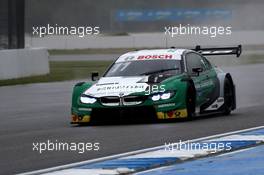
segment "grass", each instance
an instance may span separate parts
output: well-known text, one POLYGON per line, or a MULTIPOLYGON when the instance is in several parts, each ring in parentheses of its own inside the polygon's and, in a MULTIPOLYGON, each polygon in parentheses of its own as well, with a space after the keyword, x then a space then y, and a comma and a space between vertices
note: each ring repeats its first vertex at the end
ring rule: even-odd
POLYGON ((10 85, 23 84, 33 83, 48 82, 63 81, 67 80, 80 79, 86 79, 90 78, 90 73, 93 71, 98 71, 100 75, 101 74, 105 71, 108 66, 113 62, 111 61, 63 61, 65 62, 59 61, 51 61, 50 64, 50 74, 47 75, 35 76, 23 78, 4 80, 0 80, 0 86, 10 85))

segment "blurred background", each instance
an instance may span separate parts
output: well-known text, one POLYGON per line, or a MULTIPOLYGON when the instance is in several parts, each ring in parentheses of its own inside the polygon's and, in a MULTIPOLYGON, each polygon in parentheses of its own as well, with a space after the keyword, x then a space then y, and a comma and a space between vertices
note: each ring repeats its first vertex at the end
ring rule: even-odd
POLYGON ((230 63, 230 59, 219 59, 213 60, 218 64, 222 65, 239 64, 242 62, 263 62, 258 58, 262 58, 264 43, 264 18, 263 13, 264 5, 264 1, 260 0, 254 0, 250 1, 244 0, 143 0, 74 0, 0 0, 0 48, 2 57, 7 53, 2 50, 22 48, 29 49, 31 54, 32 49, 41 48, 47 51, 49 55, 48 58, 42 52, 41 56, 31 55, 25 57, 36 60, 35 57, 43 57, 41 63, 37 62, 33 65, 23 69, 24 73, 23 75, 18 71, 11 76, 4 75, 8 70, 21 68, 21 64, 28 65, 32 65, 33 61, 28 59, 29 63, 22 58, 24 53, 17 58, 17 65, 12 68, 7 68, 7 61, 0 68, 0 79, 14 79, 23 77, 43 75, 52 76, 54 72, 62 74, 67 74, 63 79, 61 75, 51 78, 42 78, 37 81, 63 80, 67 79, 86 78, 89 70, 89 65, 92 65, 101 71, 113 60, 121 54, 135 49, 156 48, 168 48, 172 46, 180 48, 193 48, 197 45, 208 46, 230 46, 242 44, 246 58, 242 57, 239 61, 234 61, 230 63), (166 26, 188 26, 216 26, 231 27, 232 35, 218 35, 213 38, 208 35, 200 35, 196 34, 188 35, 176 35, 173 37, 164 34, 166 26), (33 27, 47 27, 47 25, 53 26, 72 27, 99 27, 100 35, 87 35, 83 38, 76 35, 45 35, 42 37, 33 34, 33 27), (97 61, 93 64, 87 63, 86 67, 75 66, 65 70, 72 64, 68 61, 86 61, 97 61), (45 67, 38 67, 38 65, 45 65, 45 67), (67 73, 74 69, 70 75, 67 73), (33 68, 37 70, 27 71, 33 68))
MULTIPOLYGON (((184 25, 188 24, 196 26, 212 26, 216 25, 220 26, 231 26, 234 33, 237 31, 264 31, 264 19, 262 11, 264 8, 264 1, 258 0, 249 1, 245 0, 166 0, 135 0, 131 1, 127 0, 59 0, 27 0, 23 1, 11 0, 0 0, 0 48, 8 48, 8 42, 10 49, 16 45, 23 47, 23 41, 22 36, 25 31, 26 39, 25 47, 43 46, 47 46, 60 49, 65 48, 78 48, 86 46, 67 46, 65 39, 50 45, 43 43, 38 43, 42 41, 31 40, 32 32, 32 27, 37 26, 57 25, 62 26, 99 26, 101 34, 116 35, 129 35, 129 33, 145 33, 164 32, 164 26, 176 26, 180 24, 184 25), (10 38, 11 34, 21 36, 16 38, 10 38), (17 42, 21 43, 15 44, 17 42)), ((128 47, 142 47, 134 44, 124 44, 128 47)), ((100 44, 95 46, 87 43, 87 47, 100 47, 100 44)), ((112 45, 110 44, 106 45, 102 43, 101 47, 107 47, 112 45)), ((117 45, 116 47, 124 46, 123 44, 117 45)))
POLYGON ((219 24, 226 25, 232 25, 233 30, 264 30, 264 19, 262 10, 264 9, 264 1, 260 0, 254 0, 250 1, 246 0, 143 0, 95 0, 55 0, 26 0, 26 33, 32 33, 32 26, 42 26, 48 23, 53 24, 59 24, 65 26, 84 26, 89 25, 96 26, 100 26, 102 32, 105 33, 130 32, 159 32, 163 29, 165 25, 189 24, 194 25, 202 25, 200 24, 211 25, 219 24))
POLYGON ((100 26, 103 33, 130 32, 160 32, 165 25, 189 24, 196 25, 204 24, 209 25, 219 24, 226 25, 232 25, 234 30, 264 30, 264 19, 262 10, 264 9, 264 2, 261 0, 255 0, 251 1, 245 0, 143 0, 95 0, 37 0, 26 0, 26 32, 30 33, 32 29, 32 26, 42 26, 48 24, 57 24, 65 26, 84 26, 89 25, 96 26, 100 26))

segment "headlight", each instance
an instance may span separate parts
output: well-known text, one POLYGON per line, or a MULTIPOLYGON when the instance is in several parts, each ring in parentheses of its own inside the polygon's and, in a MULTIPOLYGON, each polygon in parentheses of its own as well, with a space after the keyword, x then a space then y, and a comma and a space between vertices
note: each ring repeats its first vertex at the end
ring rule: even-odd
POLYGON ((166 100, 174 96, 175 92, 173 91, 166 91, 166 92, 155 94, 151 96, 151 99, 154 101, 162 100, 166 100))
POLYGON ((160 95, 158 94, 154 95, 150 98, 154 101, 156 101, 160 100, 160 95))
POLYGON ((161 95, 161 99, 165 100, 170 98, 171 96, 171 92, 166 92, 168 93, 164 93, 161 95))
POLYGON ((82 94, 80 98, 81 103, 88 104, 92 104, 96 102, 96 98, 82 94))

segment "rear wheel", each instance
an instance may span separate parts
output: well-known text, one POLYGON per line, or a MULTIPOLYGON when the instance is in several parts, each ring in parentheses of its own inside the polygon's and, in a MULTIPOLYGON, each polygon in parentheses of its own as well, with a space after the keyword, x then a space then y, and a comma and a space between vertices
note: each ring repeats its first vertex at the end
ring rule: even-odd
POLYGON ((224 84, 224 109, 223 114, 225 115, 229 115, 231 113, 233 101, 233 94, 234 96, 232 85, 230 81, 230 79, 229 81, 226 77, 224 84))
POLYGON ((194 117, 195 113, 195 88, 193 85, 190 85, 188 88, 186 96, 186 102, 187 114, 187 118, 190 119, 193 117, 194 117))

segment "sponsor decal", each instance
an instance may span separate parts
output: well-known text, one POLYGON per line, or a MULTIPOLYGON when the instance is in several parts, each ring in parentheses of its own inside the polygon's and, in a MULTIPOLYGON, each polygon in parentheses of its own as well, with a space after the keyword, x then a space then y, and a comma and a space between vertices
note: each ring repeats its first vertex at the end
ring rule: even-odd
POLYGON ((137 60, 141 60, 156 59, 172 59, 173 57, 173 55, 169 54, 164 54, 160 55, 141 55, 137 57, 137 60))
POLYGON ((97 92, 104 91, 110 90, 108 91, 114 90, 118 90, 123 91, 121 90, 136 92, 139 90, 140 91, 143 89, 145 89, 144 85, 109 85, 111 86, 107 85, 106 86, 100 87, 99 86, 96 90, 97 92))
POLYGON ((165 119, 165 116, 163 112, 157 112, 157 115, 158 119, 165 119))
POLYGON ((82 122, 90 122, 90 118, 92 118, 88 115, 81 116, 73 115, 72 116, 72 122, 75 123, 79 122, 77 123, 82 122))
POLYGON ((176 105, 175 103, 166 103, 168 104, 164 104, 158 105, 158 108, 168 107, 172 107, 176 105))
POLYGON ((90 116, 89 115, 85 115, 84 117, 83 115, 82 122, 90 122, 90 116))
POLYGON ((144 92, 146 89, 148 85, 144 83, 140 83, 142 84, 134 85, 110 85, 99 87, 93 86, 86 91, 85 94, 88 94, 95 97, 110 96, 120 96, 120 94, 121 92, 123 97, 124 96, 128 95, 132 93, 140 92, 144 92))
POLYGON ((94 85, 87 90, 86 90, 84 94, 94 96, 92 97, 112 96, 119 96, 119 95, 121 92, 125 94, 122 96, 130 95, 128 94, 139 92, 144 92, 146 89, 148 85, 147 83, 137 83, 142 80, 143 77, 131 77, 127 78, 119 77, 104 77, 100 79, 98 83, 94 85))
POLYGON ((92 109, 90 108, 78 108, 78 110, 83 111, 92 111, 92 109))
POLYGON ((207 108, 204 110, 216 110, 220 108, 224 103, 224 98, 222 97, 220 97, 207 108))
POLYGON ((187 117, 187 110, 185 109, 182 109, 178 110, 174 110, 166 112, 157 112, 157 115, 158 119, 166 119, 179 118, 183 118, 187 117))
POLYGON ((120 56, 116 62, 116 63, 121 62, 139 61, 146 60, 170 60, 174 59, 177 60, 181 60, 181 57, 182 53, 186 50, 182 49, 164 49, 162 50, 148 51, 144 51, 128 53, 125 54, 120 56))

